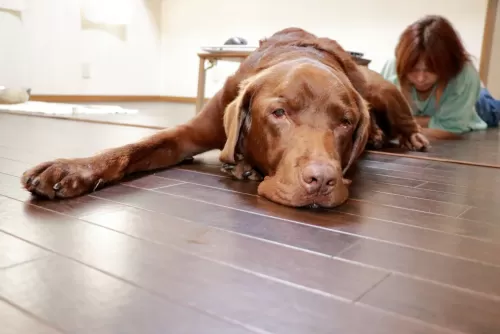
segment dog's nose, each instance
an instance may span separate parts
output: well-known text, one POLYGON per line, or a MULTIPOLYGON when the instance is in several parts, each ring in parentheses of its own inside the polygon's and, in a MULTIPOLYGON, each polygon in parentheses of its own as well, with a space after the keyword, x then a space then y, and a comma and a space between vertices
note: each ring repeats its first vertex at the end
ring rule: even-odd
POLYGON ((313 193, 326 192, 330 191, 336 184, 338 179, 338 176, 335 169, 331 164, 323 162, 310 162, 303 168, 302 173, 302 177, 303 185, 308 193, 313 194, 313 193))

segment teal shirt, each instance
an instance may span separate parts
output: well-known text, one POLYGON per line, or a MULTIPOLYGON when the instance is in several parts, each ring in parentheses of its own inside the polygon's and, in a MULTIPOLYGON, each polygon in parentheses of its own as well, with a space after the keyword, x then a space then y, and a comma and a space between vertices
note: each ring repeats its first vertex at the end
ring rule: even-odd
MULTIPOLYGON (((462 133, 474 130, 481 130, 487 128, 487 124, 478 116, 476 109, 476 103, 479 99, 481 88, 481 83, 478 72, 471 63, 467 63, 459 74, 449 82, 442 94, 439 105, 436 105, 435 93, 431 93, 426 100, 420 100, 415 89, 413 87, 411 94, 413 102, 412 111, 415 116, 430 116, 429 128, 434 128, 456 133, 462 133)), ((396 70, 395 59, 390 59, 384 66, 380 74, 387 80, 399 86, 396 70)))

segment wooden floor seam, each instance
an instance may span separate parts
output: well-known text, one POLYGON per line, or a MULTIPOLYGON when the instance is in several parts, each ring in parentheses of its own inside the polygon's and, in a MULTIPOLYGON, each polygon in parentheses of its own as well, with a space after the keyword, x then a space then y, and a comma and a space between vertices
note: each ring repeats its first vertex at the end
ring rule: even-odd
MULTIPOLYGON (((358 304, 364 307, 368 305, 359 302, 365 295, 375 288, 389 277, 394 274, 420 280, 447 288, 462 291, 467 293, 485 298, 493 298, 490 296, 454 286, 452 286, 414 276, 402 274, 403 273, 389 271, 384 277, 359 296, 353 300, 350 300, 323 292, 319 290, 313 289, 290 282, 251 271, 245 269, 241 267, 234 266, 228 263, 221 262, 186 251, 177 247, 160 244, 163 247, 167 247, 179 252, 183 253, 223 265, 259 277, 270 280, 296 288, 301 289, 346 303, 351 303, 358 304)), ((133 282, 72 257, 67 257, 63 254, 43 246, 21 238, 21 240, 42 248, 58 256, 61 256, 103 273, 104 274, 136 287, 152 294, 157 295, 170 301, 174 302, 164 295, 144 287, 133 282)), ((107 228, 100 225, 94 224, 83 219, 62 214, 58 212, 34 205, 40 209, 52 212, 56 214, 66 216, 81 223, 88 223, 100 228, 107 228)), ((155 243, 154 241, 142 239, 113 229, 107 229, 113 232, 121 234, 127 237, 140 240, 142 242, 151 242, 155 243)), ((8 234, 16 238, 20 238, 16 235, 13 235, 6 231, 0 229, 2 233, 8 234)), ((370 307, 379 312, 386 313, 383 309, 370 307)), ((198 311, 206 313, 206 310, 202 310, 195 308, 198 311)), ((193 307, 190 305, 186 305, 180 304, 185 307, 193 307)), ((497 297, 492 300, 500 300, 500 297, 497 297)), ((419 322, 417 319, 411 318, 411 320, 419 322)), ((436 326, 436 328, 444 329, 444 327, 436 326)), ((357 265, 366 266, 360 263, 355 263, 357 265)), ((222 319, 226 321, 233 321, 230 319, 222 319)), ((433 324, 424 323, 427 325, 433 326, 433 324)), ((235 322, 241 325, 246 327, 246 325, 235 322)), ((263 331, 257 330, 257 334, 263 331)), ((338 258, 335 255, 333 259, 338 258)), ((341 257, 337 259, 343 260, 341 257)), ((207 314, 214 316, 208 312, 207 314)), ((3 298, 0 295, 0 300, 3 298)), ((42 258, 34 260, 41 260, 42 258)), ((459 333, 455 331, 452 333, 459 333)))
MULTIPOLYGON (((32 242, 26 239, 21 238, 18 236, 10 233, 0 228, 0 231, 13 237, 41 248, 57 256, 63 257, 71 261, 78 263, 91 269, 102 273, 112 278, 120 281, 137 288, 145 291, 150 294, 158 296, 170 302, 177 304, 181 306, 195 309, 197 311, 222 320, 226 321, 230 320, 234 323, 242 326, 242 324, 236 321, 232 321, 232 319, 221 317, 208 312, 205 310, 197 308, 192 305, 186 304, 180 304, 175 301, 170 299, 164 295, 157 292, 149 289, 137 284, 132 281, 123 278, 105 270, 99 268, 85 262, 77 259, 73 257, 69 257, 65 255, 43 246, 32 242)), ((85 221, 82 221, 75 217, 70 217, 81 222, 79 223, 89 223, 85 221)), ((0 296, 0 300, 6 300, 1 295, 0 296)), ((97 225, 93 225, 100 228, 104 227, 97 225)), ((115 233, 120 233, 113 230, 109 230, 115 233)), ((127 237, 131 237, 130 235, 122 234, 127 237)), ((39 207, 37 207, 44 210, 46 209, 39 207)), ((51 211, 57 214, 57 212, 51 211)), ((42 260, 41 258, 36 260, 42 260)), ((257 333, 261 333, 258 330, 257 333)), ((16 305, 16 307, 20 307, 16 305)))
MULTIPOLYGON (((194 201, 198 201, 204 203, 240 211, 264 216, 287 221, 294 223, 300 223, 300 222, 253 212, 233 207, 221 205, 184 196, 165 192, 159 192, 158 190, 164 188, 143 189, 132 185, 124 184, 124 186, 140 189, 147 191, 151 191, 163 194, 185 198, 194 201)), ((483 239, 469 236, 451 233, 425 227, 422 227, 404 223, 368 216, 362 216, 372 219, 415 228, 432 231, 439 233, 467 238, 483 242, 490 243, 490 242, 483 239)), ((185 182, 182 184, 190 184, 219 190, 228 192, 232 192, 249 196, 259 197, 257 195, 236 191, 227 190, 211 186, 190 182, 185 182)), ((425 213, 430 213, 428 212, 406 208, 398 206, 385 205, 383 206, 425 213)), ((472 208, 467 207, 465 211, 456 216, 449 216, 432 213, 433 214, 439 216, 451 218, 458 218, 472 208)), ((330 211, 355 216, 360 216, 356 214, 333 209, 330 211)), ((378 203, 350 198, 350 200, 362 202, 378 204, 378 203)), ((473 222, 480 224, 488 224, 481 222, 473 222)), ((166 178, 170 180, 178 181, 180 180, 166 178)), ((173 187, 174 185, 165 187, 168 188, 173 187)), ((330 231, 332 229, 325 229, 330 231)))

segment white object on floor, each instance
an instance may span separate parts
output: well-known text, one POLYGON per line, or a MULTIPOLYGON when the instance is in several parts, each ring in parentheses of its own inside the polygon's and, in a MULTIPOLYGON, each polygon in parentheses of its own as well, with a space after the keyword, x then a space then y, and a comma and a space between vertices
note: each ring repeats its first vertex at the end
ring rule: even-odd
POLYGON ((9 88, 2 86, 0 86, 0 104, 17 104, 24 103, 28 101, 30 97, 30 89, 16 88, 9 88))
POLYGON ((28 101, 28 102, 17 104, 0 104, 0 112, 4 111, 37 114, 56 115, 66 115, 89 114, 99 115, 102 114, 134 114, 139 112, 135 109, 126 109, 119 106, 105 105, 81 105, 58 103, 53 103, 33 101, 28 101))

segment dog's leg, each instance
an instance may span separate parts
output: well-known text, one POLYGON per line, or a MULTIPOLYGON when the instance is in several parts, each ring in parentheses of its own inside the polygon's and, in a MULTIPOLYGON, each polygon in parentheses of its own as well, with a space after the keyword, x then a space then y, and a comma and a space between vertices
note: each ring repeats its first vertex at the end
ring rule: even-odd
POLYGON ((417 123, 411 111, 411 107, 403 94, 396 85, 384 79, 380 74, 360 65, 359 70, 363 73, 368 85, 360 92, 364 99, 369 103, 372 110, 384 113, 391 129, 390 133, 385 133, 389 140, 395 138, 399 138, 400 144, 412 150, 426 150, 429 146, 429 142, 422 132, 421 128, 417 123))
POLYGON ((400 145, 412 150, 426 150, 429 146, 429 142, 422 132, 420 127, 417 123, 412 114, 410 106, 403 95, 396 86, 388 82, 384 82, 375 89, 373 84, 370 92, 366 98, 372 108, 385 113, 391 128, 391 134, 385 134, 389 137, 395 137, 399 138, 400 145))
POLYGON ((367 144, 367 148, 379 150, 377 149, 381 149, 385 146, 386 142, 386 137, 383 131, 377 123, 377 116, 375 112, 371 112, 370 125, 370 133, 367 144))
POLYGON ((400 146, 406 147, 410 150, 423 151, 427 150, 430 144, 426 136, 422 133, 422 129, 413 116, 411 110, 410 106, 403 95, 396 86, 391 86, 389 90, 384 96, 387 100, 387 104, 386 113, 393 131, 399 139, 400 146))
POLYGON ((136 172, 152 170, 171 166, 195 155, 213 149, 221 149, 225 141, 225 135, 222 123, 222 115, 224 107, 217 95, 210 100, 202 111, 189 122, 171 129, 164 130, 142 140, 121 147, 110 149, 90 157, 75 159, 61 159, 42 163, 24 173, 21 179, 22 185, 29 191, 35 194, 50 198, 69 198, 91 192, 104 185, 118 181, 126 175, 136 172))

